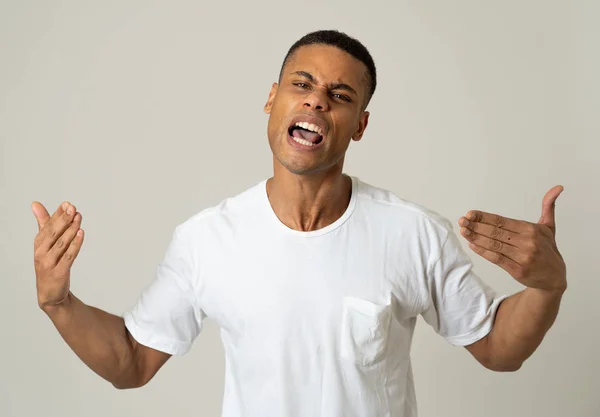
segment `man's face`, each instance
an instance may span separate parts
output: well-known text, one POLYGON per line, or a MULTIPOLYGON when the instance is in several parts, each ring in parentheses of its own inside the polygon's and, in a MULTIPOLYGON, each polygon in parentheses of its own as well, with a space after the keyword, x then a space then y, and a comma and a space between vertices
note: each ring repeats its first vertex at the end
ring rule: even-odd
POLYGON ((369 113, 362 110, 369 90, 366 66, 349 54, 335 47, 327 45, 308 45, 298 48, 283 69, 280 84, 274 83, 264 110, 270 115, 268 123, 268 136, 271 149, 277 162, 294 174, 309 174, 327 170, 338 164, 343 164, 344 156, 351 140, 360 140, 367 125, 369 113))

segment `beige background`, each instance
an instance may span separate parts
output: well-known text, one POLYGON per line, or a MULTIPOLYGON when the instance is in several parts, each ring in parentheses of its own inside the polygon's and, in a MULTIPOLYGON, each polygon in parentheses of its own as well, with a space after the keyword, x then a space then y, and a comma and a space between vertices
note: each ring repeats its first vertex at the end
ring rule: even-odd
MULTIPOLYGON (((241 191, 271 174, 272 165, 262 108, 288 47, 307 31, 334 27, 358 38, 369 48, 378 67, 379 86, 370 107, 371 120, 363 141, 351 144, 345 171, 437 211, 454 221, 473 207, 537 223, 544 193, 557 183, 566 187, 557 204, 558 245, 567 261, 569 284, 558 321, 534 356, 517 373, 501 374, 484 370, 463 348, 452 348, 420 319, 412 349, 420 416, 600 417, 600 381, 598 229, 600 171, 598 113, 600 109, 599 2, 590 1, 435 1, 239 2, 147 1, 61 2, 0 0, 0 414, 4 416, 86 417, 103 416, 220 416, 224 359, 217 328, 210 321, 187 356, 172 358, 147 387, 121 392, 89 370, 68 348, 36 302, 32 247, 37 228, 29 203, 38 199, 53 211, 62 200, 71 200, 82 213, 86 240, 73 270, 72 291, 83 301, 118 315, 130 308, 153 276, 175 226, 195 213, 241 191)), ((478 273, 496 289, 513 293, 521 288, 507 273, 471 252, 478 273)))

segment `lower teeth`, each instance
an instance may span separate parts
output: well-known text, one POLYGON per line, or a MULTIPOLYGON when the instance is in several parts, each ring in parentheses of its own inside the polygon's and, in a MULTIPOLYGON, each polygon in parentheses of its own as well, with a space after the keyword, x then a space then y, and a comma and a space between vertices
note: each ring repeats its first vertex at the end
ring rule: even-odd
POLYGON ((298 143, 308 146, 315 146, 315 144, 305 140, 292 136, 292 139, 296 141, 298 143))

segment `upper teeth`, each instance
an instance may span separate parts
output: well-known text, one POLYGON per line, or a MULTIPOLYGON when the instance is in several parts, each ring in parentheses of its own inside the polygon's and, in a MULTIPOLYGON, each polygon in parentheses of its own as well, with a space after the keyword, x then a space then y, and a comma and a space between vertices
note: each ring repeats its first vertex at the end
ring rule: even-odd
POLYGON ((322 136, 323 135, 322 130, 321 128, 313 124, 312 124, 305 122, 298 122, 294 125, 304 129, 315 132, 322 136))

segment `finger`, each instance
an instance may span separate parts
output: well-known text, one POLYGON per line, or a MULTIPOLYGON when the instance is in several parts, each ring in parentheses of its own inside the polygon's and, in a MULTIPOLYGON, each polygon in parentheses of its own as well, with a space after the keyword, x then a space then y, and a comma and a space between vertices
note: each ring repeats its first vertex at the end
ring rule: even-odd
POLYGON ((521 264, 525 263, 525 253, 523 250, 504 242, 487 237, 473 232, 466 228, 461 228, 461 234, 471 243, 488 251, 495 252, 505 256, 516 263, 521 264))
POLYGON ((515 277, 520 276, 520 271, 522 270, 522 266, 505 256, 497 252, 490 251, 477 245, 473 243, 470 243, 469 246, 474 252, 491 262, 499 266, 508 272, 511 276, 515 277))
POLYGON ((542 213, 540 219, 538 220, 538 224, 543 224, 549 226, 554 234, 556 229, 555 220, 555 204, 558 197, 565 188, 559 184, 551 189, 547 192, 543 199, 542 206, 542 213))
POLYGON ((38 230, 39 232, 50 218, 49 214, 45 207, 39 201, 35 201, 31 203, 31 208, 34 215, 38 224, 38 230))
POLYGON ((526 233, 530 227, 528 222, 508 218, 494 214, 475 210, 471 210, 466 214, 466 218, 471 221, 488 224, 493 226, 511 231, 515 233, 526 233))
POLYGON ((69 246, 64 254, 59 261, 57 265, 57 269, 66 271, 71 268, 80 250, 83 243, 84 237, 84 233, 83 229, 79 229, 75 237, 71 242, 69 246))
POLYGON ((73 221, 60 237, 57 240, 50 250, 49 250, 47 255, 48 261, 52 266, 56 266, 64 254, 68 249, 72 241, 76 236, 77 231, 80 229, 82 218, 81 213, 77 212, 75 216, 73 221))
POLYGON ((50 218, 47 209, 40 203, 35 200, 32 204, 32 210, 37 221, 39 230, 34 240, 35 253, 39 255, 45 256, 45 255, 49 249, 49 245, 45 244, 46 234, 53 222, 64 213, 67 202, 63 202, 56 210, 50 218))
POLYGON ((459 225, 468 229, 473 232, 490 238, 496 240, 521 248, 526 248, 524 237, 520 234, 515 233, 505 229, 494 226, 488 224, 470 221, 465 217, 461 217, 458 222, 459 225))
POLYGON ((47 222, 39 233, 38 250, 43 253, 47 253, 72 222, 76 212, 76 208, 70 203, 64 203, 57 211, 47 222), (67 207, 65 212, 63 206, 67 207))

